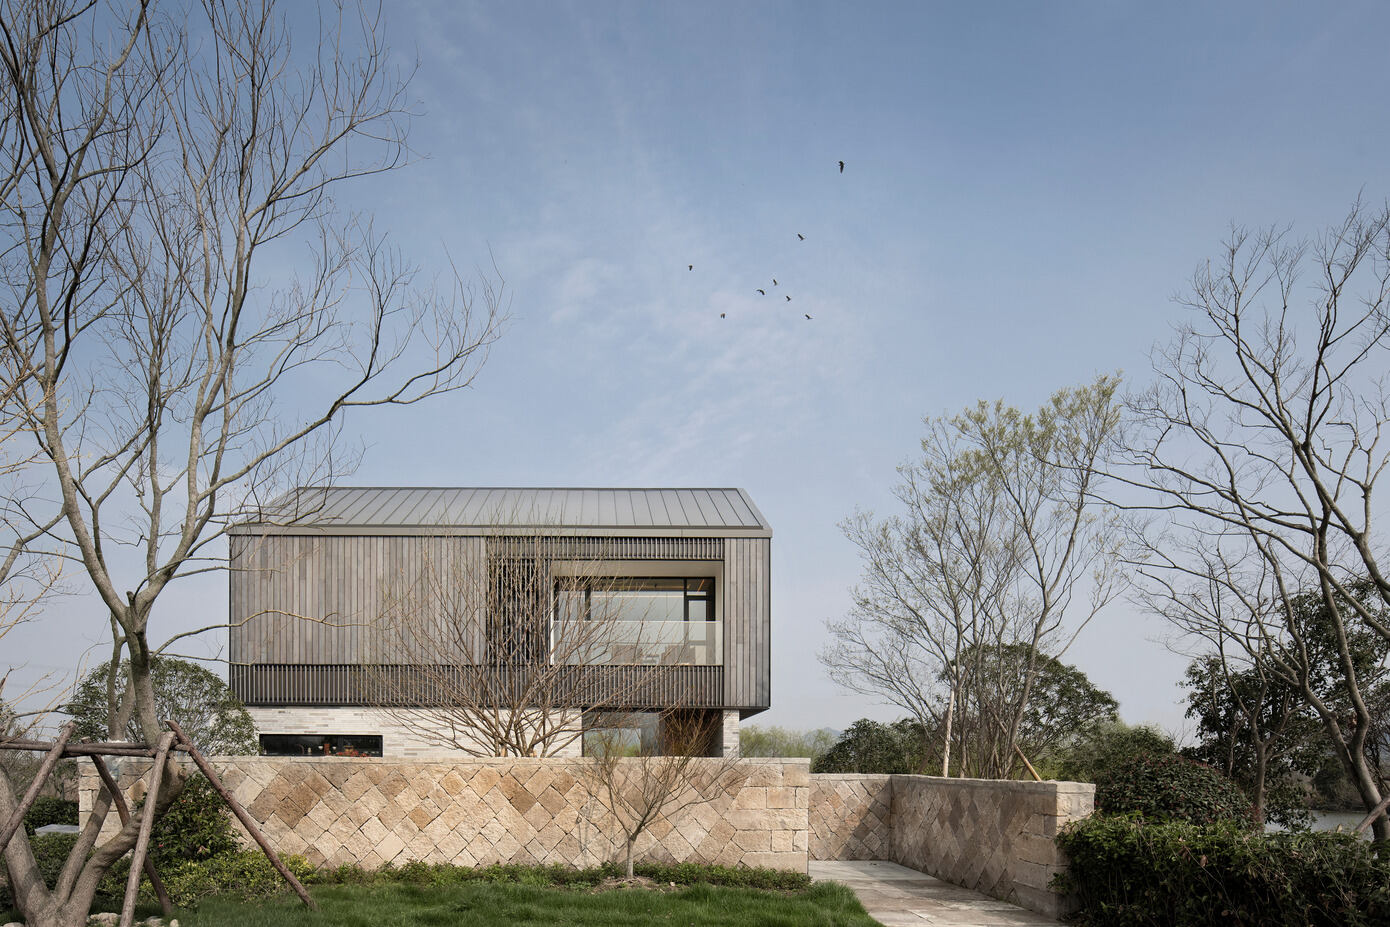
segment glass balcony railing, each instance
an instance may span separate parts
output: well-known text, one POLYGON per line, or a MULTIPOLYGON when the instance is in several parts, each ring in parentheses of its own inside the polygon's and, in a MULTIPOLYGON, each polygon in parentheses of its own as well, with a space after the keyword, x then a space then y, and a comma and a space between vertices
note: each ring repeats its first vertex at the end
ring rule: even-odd
POLYGON ((722 621, 606 621, 598 622, 571 620, 555 622, 553 658, 558 662, 573 665, 722 665, 722 621))

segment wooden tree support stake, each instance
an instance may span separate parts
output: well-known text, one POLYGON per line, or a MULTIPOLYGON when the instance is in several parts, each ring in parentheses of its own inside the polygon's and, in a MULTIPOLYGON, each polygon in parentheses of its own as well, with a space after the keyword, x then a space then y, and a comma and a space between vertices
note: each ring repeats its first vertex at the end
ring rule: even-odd
MULTIPOLYGON (((94 754, 90 757, 117 811, 120 821, 123 826, 128 822, 130 815, 129 807, 115 779, 99 755, 94 754)), ((172 914, 173 906, 164 884, 151 859, 147 856, 144 862, 144 871, 148 876, 166 918, 172 914)))
POLYGON ((157 808, 165 765, 175 734, 165 732, 158 742, 148 790, 141 818, 139 833, 133 852, 128 880, 118 927, 132 927, 141 876, 146 859, 157 808))
POLYGON ((1039 782, 1043 781, 1017 743, 1015 743, 1014 748, 1018 755, 1025 765, 1035 781, 1039 782))
POLYGON ((1382 815, 1390 806, 1390 797, 1387 797, 1378 804, 1357 826, 1352 832, 1358 835, 1362 833, 1372 825, 1374 821, 1382 815))
POLYGON ((168 720, 167 724, 179 738, 181 745, 218 794, 222 797, 234 814, 276 869, 309 909, 318 911, 318 906, 301 883, 286 866, 262 834, 258 824, 224 786, 209 762, 187 736, 176 721, 168 720))
POLYGON ((21 826, 25 815, 36 800, 44 784, 63 755, 64 749, 75 728, 75 722, 70 722, 62 728, 56 741, 47 752, 30 786, 0 833, 0 854, 4 851, 17 829, 21 826))

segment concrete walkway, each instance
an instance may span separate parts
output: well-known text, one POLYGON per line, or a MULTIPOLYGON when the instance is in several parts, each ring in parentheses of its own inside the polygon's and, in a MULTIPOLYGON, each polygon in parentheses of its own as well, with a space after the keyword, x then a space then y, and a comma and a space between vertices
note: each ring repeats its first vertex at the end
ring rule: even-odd
POLYGON ((940 880, 918 871, 887 861, 810 861, 809 874, 815 880, 840 882, 852 888, 870 915, 888 927, 1046 927, 1055 927, 1059 922, 1028 910, 940 880))

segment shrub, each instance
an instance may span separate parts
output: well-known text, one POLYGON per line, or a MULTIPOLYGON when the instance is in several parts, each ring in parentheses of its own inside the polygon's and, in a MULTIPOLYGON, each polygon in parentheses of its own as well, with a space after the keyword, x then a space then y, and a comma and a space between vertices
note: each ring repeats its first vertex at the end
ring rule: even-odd
POLYGON ((1059 779, 1083 782, 1099 782, 1116 765, 1142 755, 1163 756, 1177 754, 1177 748, 1172 739, 1154 727, 1144 726, 1130 726, 1118 721, 1107 721, 1088 726, 1060 752, 1056 773, 1059 779))
MULTIPOLYGON (((235 850, 198 860, 188 860, 159 867, 159 873, 175 906, 194 909, 203 898, 215 895, 248 900, 273 896, 290 890, 270 861, 258 850, 235 850)), ((120 866, 114 866, 103 883, 103 890, 118 897, 124 890, 124 882, 128 869, 128 860, 122 860, 120 866)), ((290 855, 280 857, 293 874, 302 881, 313 881, 315 869, 303 856, 290 855)), ((149 881, 142 881, 141 899, 155 900, 149 881)))
POLYGON ((1259 925, 1263 927, 1370 927, 1390 923, 1390 863, 1379 860, 1366 842, 1338 833, 1260 833, 1231 822, 1202 826, 1180 821, 1153 823, 1134 818, 1096 816, 1067 825, 1056 839, 1070 859, 1069 869, 1054 880, 1054 888, 1074 895, 1080 906, 1074 920, 1095 927, 1157 927, 1171 925, 1259 925))
POLYGON ((159 869, 192 860, 204 860, 240 849, 240 845, 233 832, 230 814, 224 802, 204 776, 196 775, 189 777, 181 794, 156 823, 151 836, 150 855, 159 869))
MULTIPOLYGON (((47 834, 31 836, 30 845, 39 869, 48 888, 52 889, 78 838, 77 834, 47 834)), ((0 911, 13 906, 13 896, 10 890, 8 872, 5 868, 3 858, 0 858, 0 872, 4 877, 4 884, 0 886, 0 911)))
MULTIPOLYGON (((621 878, 624 869, 614 862, 580 870, 557 865, 495 865, 484 867, 465 867, 409 861, 398 867, 387 865, 371 872, 349 865, 319 871, 314 878, 321 883, 350 884, 402 882, 425 885, 444 885, 472 881, 559 886, 592 886, 610 878, 621 878)), ((647 862, 635 864, 634 874, 659 882, 689 885, 701 883, 728 887, 742 887, 778 891, 801 891, 810 886, 810 878, 803 873, 764 868, 738 868, 687 863, 664 864, 647 862)))
POLYGON ((1248 800, 1236 785, 1209 767, 1177 755, 1160 756, 1140 754, 1117 762, 1097 782, 1095 801, 1097 810, 1106 815, 1134 815, 1150 821, 1178 820, 1196 824, 1230 822, 1252 826, 1252 809, 1248 800))
POLYGON ((24 825, 26 832, 32 837, 39 827, 56 824, 78 825, 78 805, 76 801, 46 796, 39 797, 25 814, 24 825))

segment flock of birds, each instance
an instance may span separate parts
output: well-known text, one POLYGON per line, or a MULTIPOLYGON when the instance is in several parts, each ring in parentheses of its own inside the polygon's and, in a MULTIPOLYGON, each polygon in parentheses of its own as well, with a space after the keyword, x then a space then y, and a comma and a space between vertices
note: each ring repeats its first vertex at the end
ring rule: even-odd
MULTIPOLYGON (((843 175, 845 167, 845 162, 839 159, 838 163, 839 173, 843 175)), ((761 296, 768 296, 766 288, 756 288, 755 292, 761 296)), ((779 285, 776 277, 771 277, 772 287, 776 287, 779 285)), ((803 242, 806 240, 804 235, 798 232, 797 235, 798 240, 803 242)), ((792 297, 784 293, 784 298, 787 303, 792 302, 792 297)), ((803 313, 806 320, 812 320, 813 317, 808 313, 803 313)), ((719 317, 724 320, 727 314, 726 312, 721 312, 719 317)), ((693 272, 693 264, 688 264, 688 271, 693 272)))

